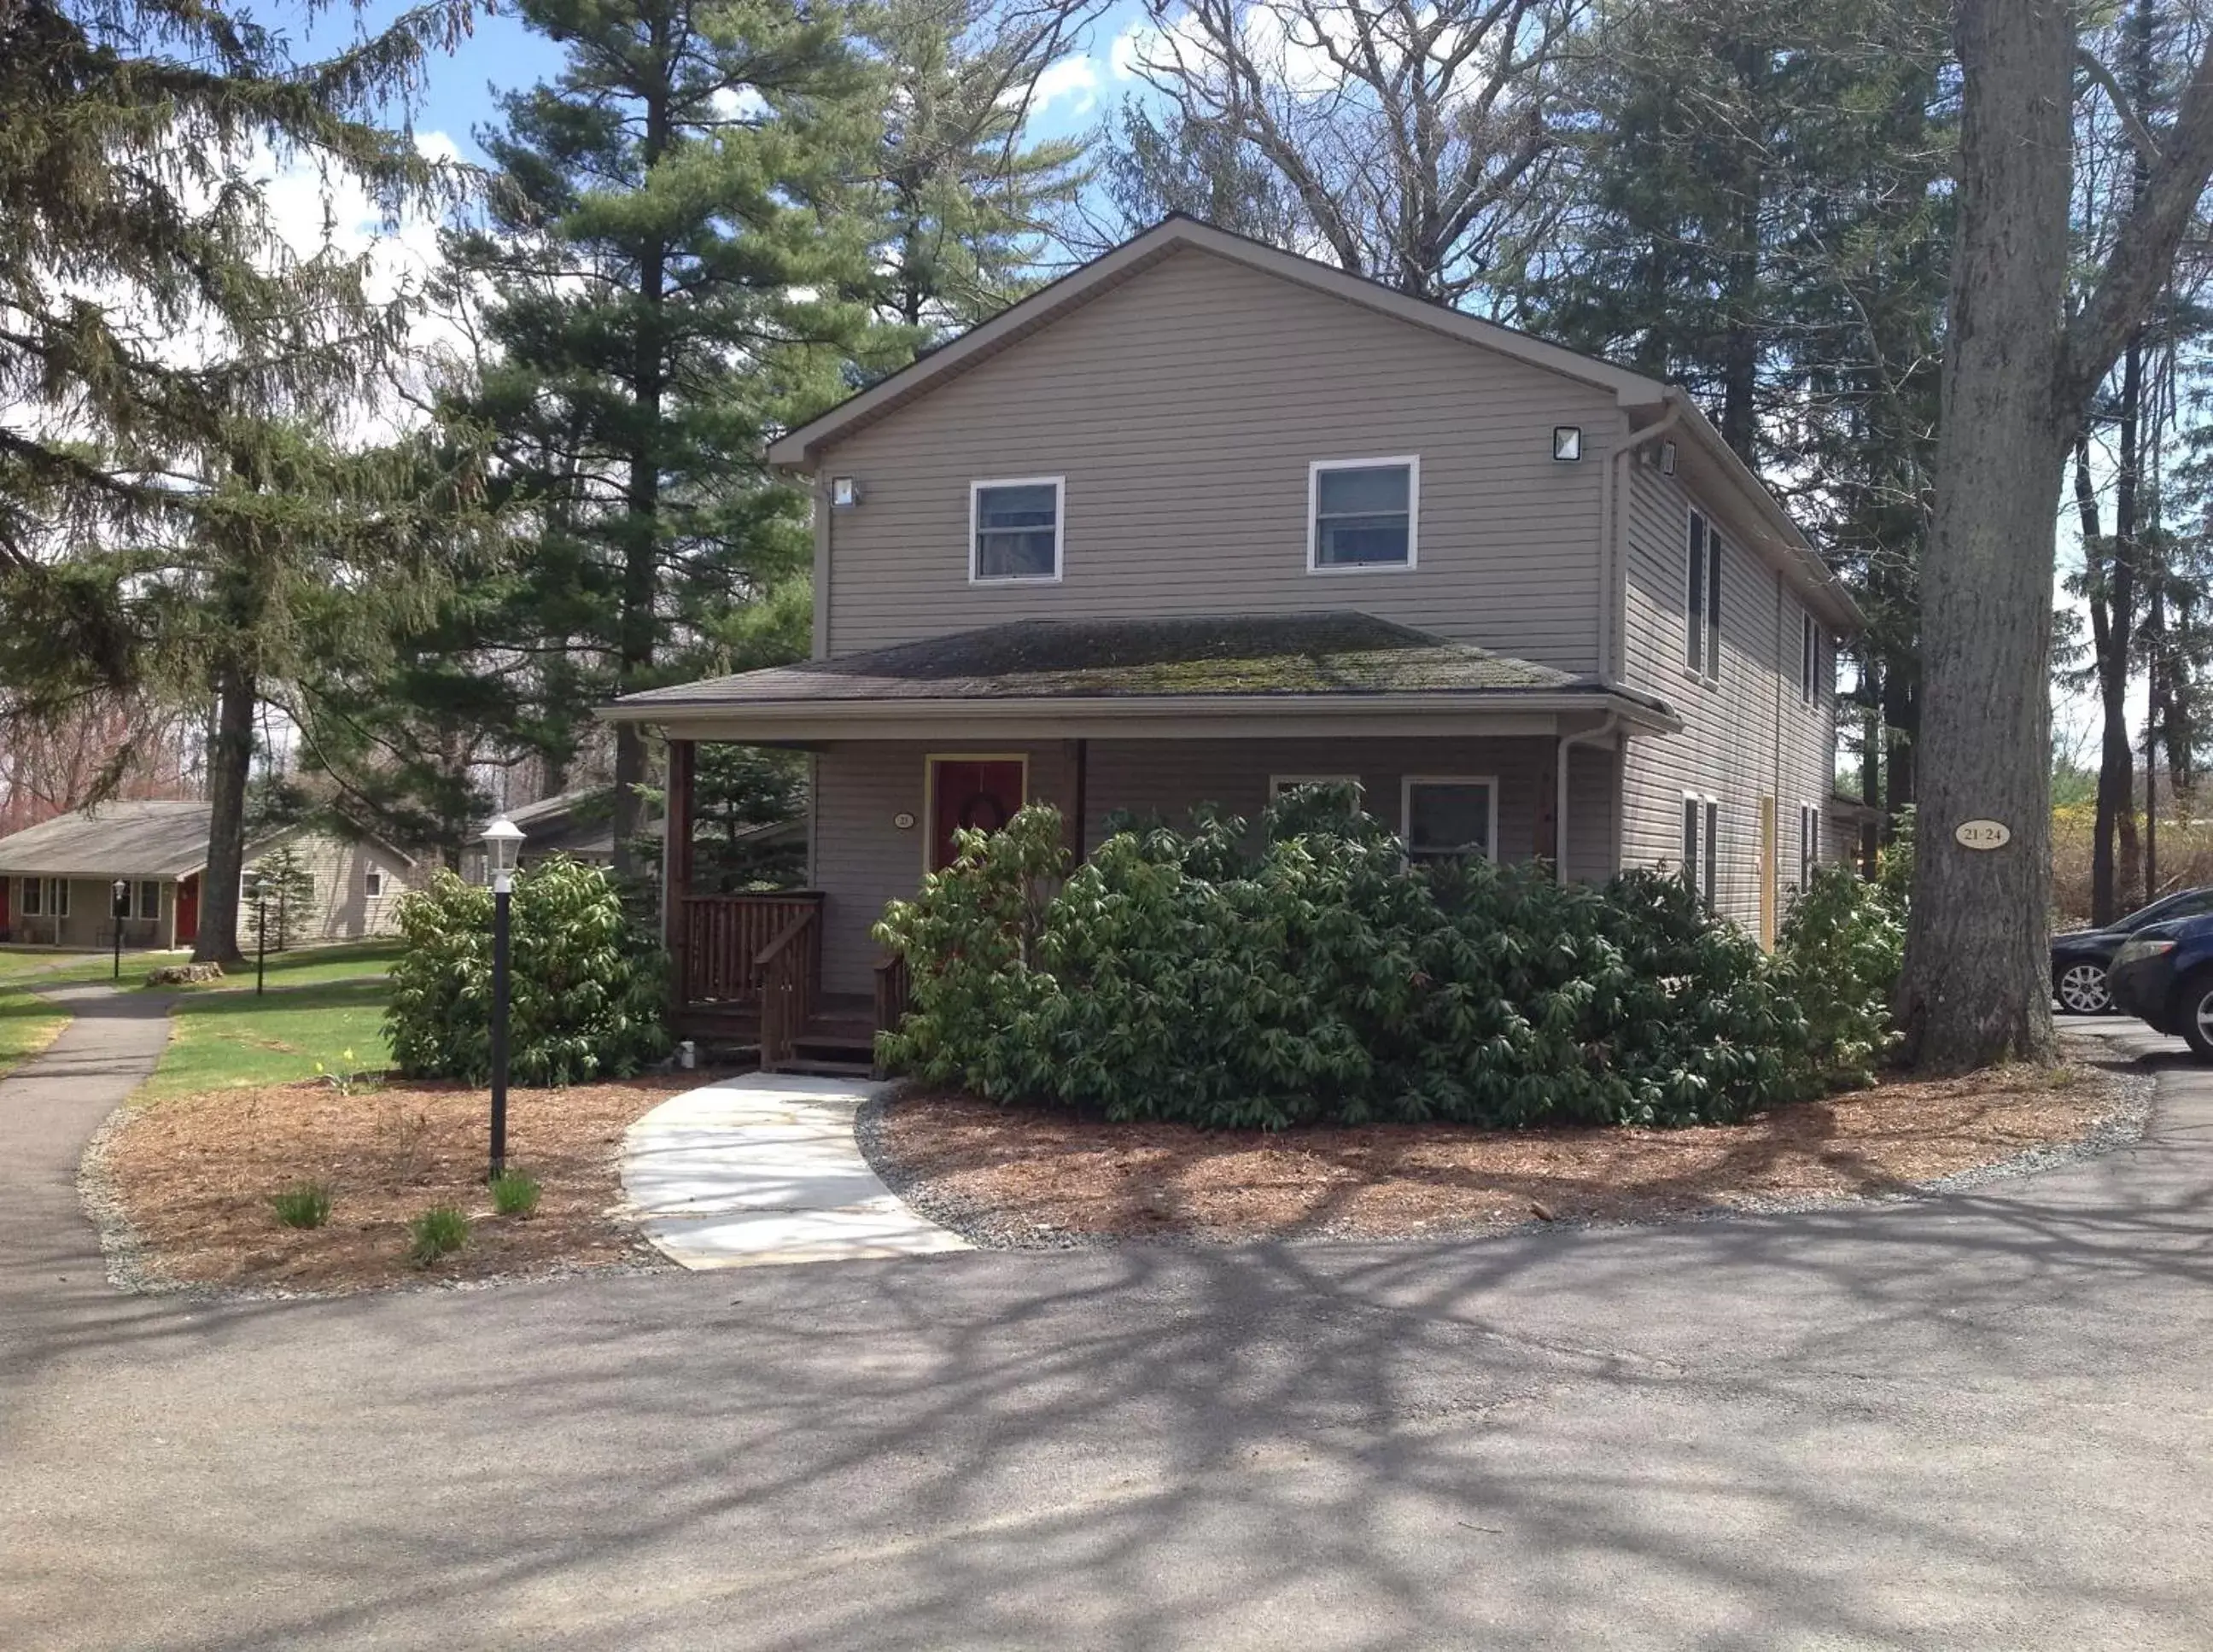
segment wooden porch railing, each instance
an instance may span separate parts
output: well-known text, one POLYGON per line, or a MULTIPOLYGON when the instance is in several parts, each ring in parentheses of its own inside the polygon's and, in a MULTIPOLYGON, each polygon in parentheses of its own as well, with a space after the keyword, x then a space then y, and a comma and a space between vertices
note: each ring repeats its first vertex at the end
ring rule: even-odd
MULTIPOLYGON (((894 954, 880 960, 874 966, 874 1025, 878 1033, 897 1030, 908 1009, 911 990, 911 969, 903 954, 894 954)), ((877 1076, 883 1076, 880 1062, 877 1065, 877 1076)))
MULTIPOLYGON (((802 915, 819 918, 824 896, 819 890, 678 897, 673 950, 675 972, 675 1001, 680 1008, 710 1003, 747 1004, 759 1000, 763 985, 761 962, 764 953, 802 915)), ((814 945, 819 981, 820 937, 814 945)))
POLYGON ((821 959, 820 907, 809 906, 801 911, 758 954, 755 961, 761 984, 759 1062, 762 1071, 772 1071, 794 1056, 796 1042, 814 1012, 819 992, 821 959))

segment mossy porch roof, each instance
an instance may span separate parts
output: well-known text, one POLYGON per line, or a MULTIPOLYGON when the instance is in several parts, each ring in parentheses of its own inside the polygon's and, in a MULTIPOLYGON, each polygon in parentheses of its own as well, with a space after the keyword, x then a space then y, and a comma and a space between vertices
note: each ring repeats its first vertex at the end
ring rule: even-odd
POLYGON ((623 707, 671 709, 835 702, 1212 697, 1228 698, 1326 695, 1609 695, 1665 706, 1591 676, 1578 676, 1358 613, 1327 612, 1283 615, 1010 622, 824 661, 814 661, 641 692, 619 701, 623 707))

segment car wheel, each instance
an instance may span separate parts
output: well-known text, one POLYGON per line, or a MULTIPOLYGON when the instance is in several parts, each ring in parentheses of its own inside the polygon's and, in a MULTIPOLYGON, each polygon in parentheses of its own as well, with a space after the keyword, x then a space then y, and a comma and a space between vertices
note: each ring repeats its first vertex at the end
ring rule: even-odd
POLYGON ((2201 1061, 2213 1061, 2213 970, 2202 970, 2186 981, 2178 993, 2175 1029, 2186 1039, 2194 1055, 2201 1061))
POLYGON ((2067 1013, 2088 1015, 2106 1013, 2112 1007, 2106 969, 2092 962, 2076 962, 2055 972, 2055 995, 2061 1008, 2067 1013))

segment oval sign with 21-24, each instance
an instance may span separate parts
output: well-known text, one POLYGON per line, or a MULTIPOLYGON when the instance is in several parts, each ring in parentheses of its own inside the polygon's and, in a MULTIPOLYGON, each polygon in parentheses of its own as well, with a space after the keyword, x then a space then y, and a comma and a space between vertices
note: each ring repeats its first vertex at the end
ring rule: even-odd
POLYGON ((1954 836, 1956 842, 1965 848, 1975 850, 1989 850, 2003 847, 2011 840, 2010 828, 2003 823, 1994 820, 1977 819, 1962 822, 1955 828, 1954 836))

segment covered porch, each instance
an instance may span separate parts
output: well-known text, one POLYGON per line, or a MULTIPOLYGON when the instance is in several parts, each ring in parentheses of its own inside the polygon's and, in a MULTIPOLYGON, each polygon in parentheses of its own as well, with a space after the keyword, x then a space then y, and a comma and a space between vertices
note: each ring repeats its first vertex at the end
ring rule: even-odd
POLYGON ((1619 864, 1620 751, 1629 737, 1674 726, 1666 707, 1606 686, 1354 614, 1281 619, 1025 624, 628 698, 613 713, 658 723, 670 741, 665 934, 674 964, 679 1035, 759 1048, 765 1065, 865 1061, 876 1028, 894 1024, 906 1001, 903 969, 869 935, 887 900, 912 896, 926 874, 948 862, 958 827, 994 827, 1026 803, 1049 802, 1061 812, 1071 856, 1080 860, 1121 814, 1179 823, 1200 802, 1253 820, 1282 788, 1320 780, 1356 784, 1365 808, 1399 831, 1411 858, 1469 855, 1551 863, 1567 878, 1603 879, 1619 864), (717 740, 796 747, 810 754, 808 887, 772 893, 717 894, 695 888, 691 847, 697 745, 717 740))

